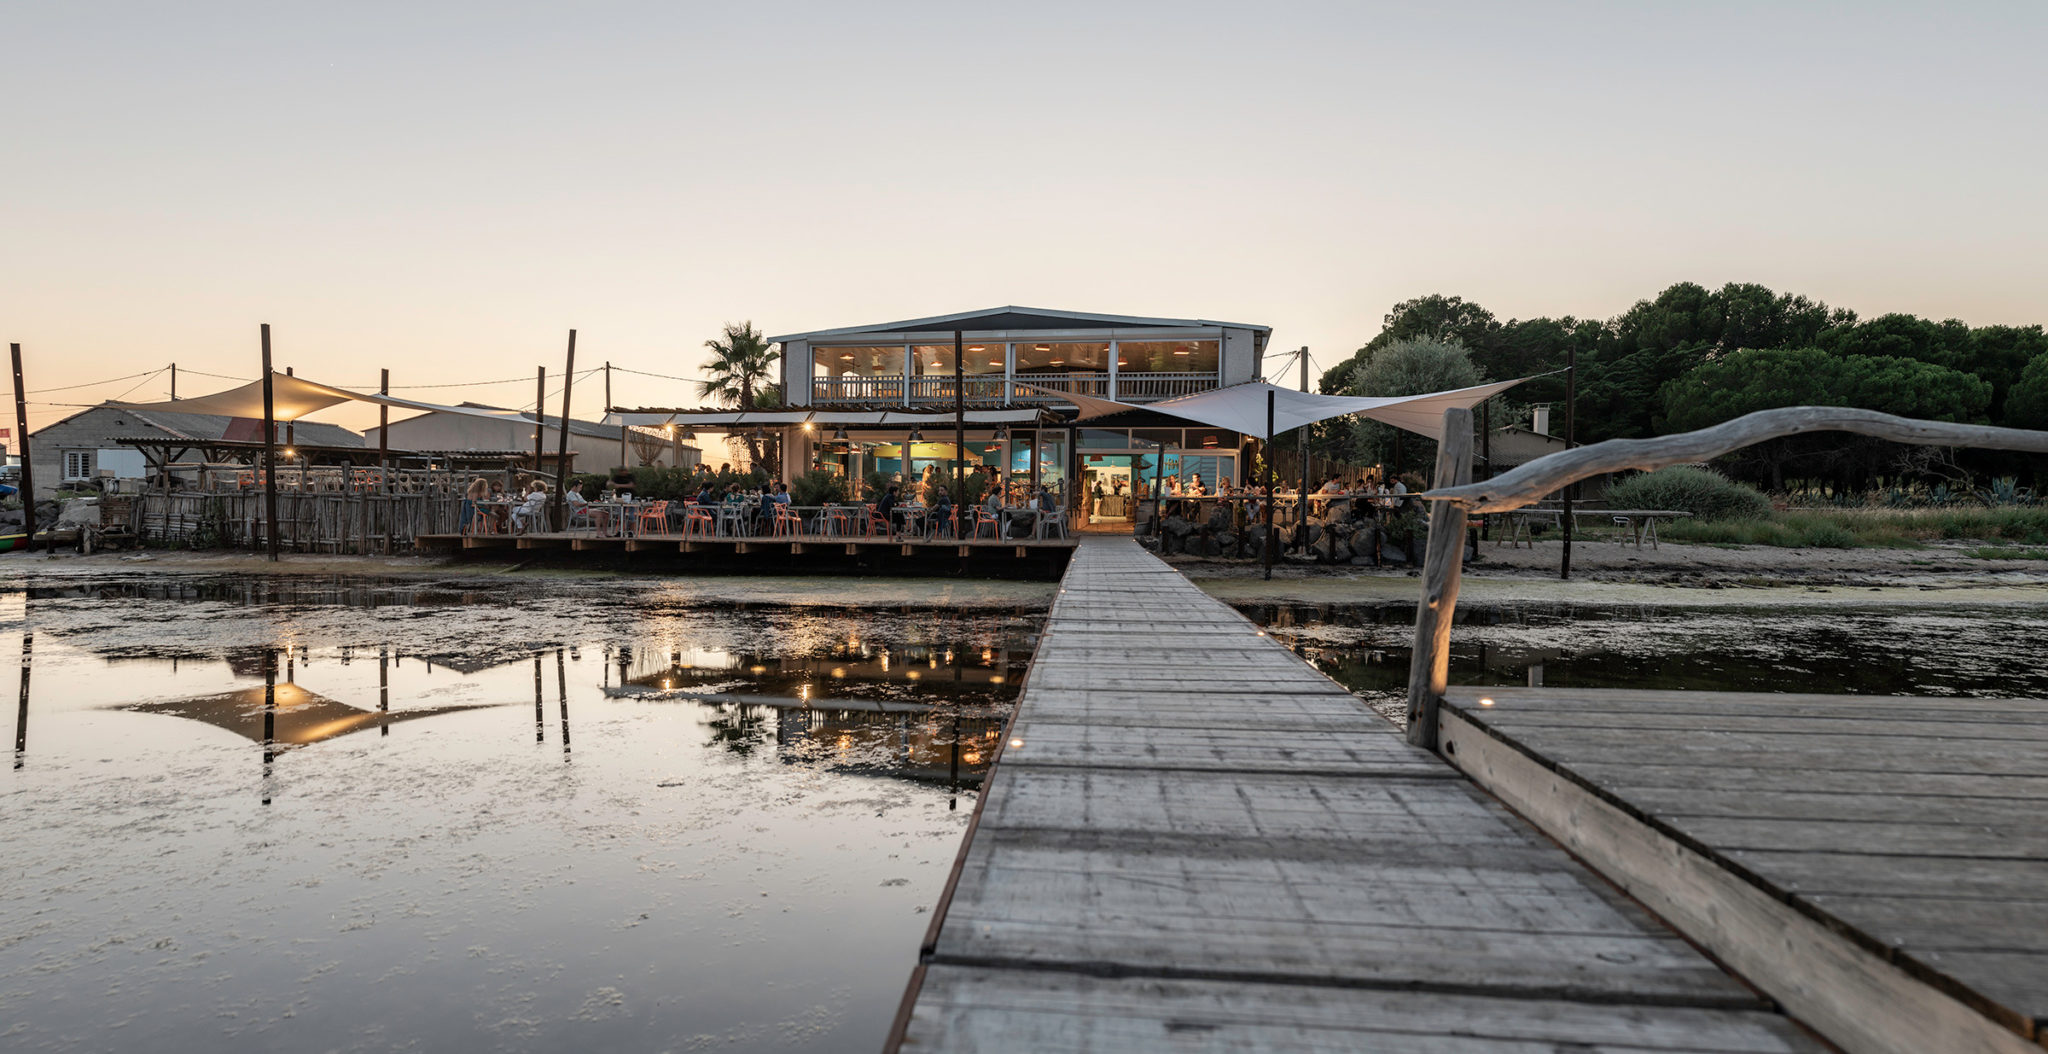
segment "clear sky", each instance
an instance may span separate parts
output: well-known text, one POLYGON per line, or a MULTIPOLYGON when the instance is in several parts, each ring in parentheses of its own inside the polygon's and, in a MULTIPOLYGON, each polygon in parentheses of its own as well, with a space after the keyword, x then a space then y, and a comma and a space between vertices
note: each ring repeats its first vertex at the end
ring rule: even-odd
MULTIPOLYGON (((1275 342, 1332 363, 1370 338, 1396 300, 1437 291, 1477 300, 1501 316, 1610 316, 1675 281, 1757 281, 1870 314, 1898 310, 1980 324, 2047 322, 2048 3, 1993 3, 1008 3, 14 3, 0 13, 0 339, 25 344, 31 392, 163 367, 255 377, 258 322, 272 323, 279 364, 336 384, 374 384, 380 366, 401 386, 524 377, 500 387, 406 390, 416 396, 530 403, 535 365, 559 372, 566 329, 579 328, 579 362, 691 375, 721 322, 751 319, 771 334, 1008 304, 1268 323, 1275 342)), ((683 383, 619 375, 618 404, 697 404, 683 383)), ((130 382, 32 396, 35 423, 127 389, 130 382)), ((186 376, 180 395, 231 383, 186 376)), ((164 395, 161 377, 129 397, 164 395)))

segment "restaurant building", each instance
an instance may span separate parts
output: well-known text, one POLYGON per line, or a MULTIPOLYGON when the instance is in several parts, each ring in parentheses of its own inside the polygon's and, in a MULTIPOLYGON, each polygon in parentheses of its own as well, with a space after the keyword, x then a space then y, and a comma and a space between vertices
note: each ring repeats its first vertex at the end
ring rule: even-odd
MULTIPOLYGON (((816 468, 864 482, 920 478, 929 471, 950 472, 955 452, 955 407, 965 407, 964 459, 972 471, 997 474, 1015 487, 1046 485, 1078 509, 1080 495, 1134 494, 1162 475, 1214 486, 1242 482, 1248 436, 1134 409, 1074 426, 1079 409, 1075 396, 1142 404, 1257 380, 1271 327, 1196 319, 1109 315, 1012 307, 772 336, 781 346, 785 410, 731 413, 732 421, 696 423, 779 430, 785 479, 816 468)), ((1087 507, 1125 514, 1089 518, 1129 523, 1125 502, 1089 502, 1087 507)))

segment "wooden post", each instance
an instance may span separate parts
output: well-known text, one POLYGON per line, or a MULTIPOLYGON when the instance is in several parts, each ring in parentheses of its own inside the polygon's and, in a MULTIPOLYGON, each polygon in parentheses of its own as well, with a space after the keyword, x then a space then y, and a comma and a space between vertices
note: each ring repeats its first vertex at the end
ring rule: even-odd
MULTIPOLYGON (((1408 742, 1435 752, 1438 748, 1438 710, 1448 682, 1449 639, 1460 583, 1467 514, 1464 505, 1437 499, 1431 503, 1424 569, 1424 596, 1418 605, 1408 690, 1408 742)), ((1468 407, 1445 410, 1432 489, 1460 486, 1470 482, 1473 414, 1468 407)))
POLYGON ((260 326, 261 342, 263 404, 264 408, 262 465, 264 480, 265 530, 268 559, 274 562, 279 559, 279 548, 276 486, 274 397, 272 375, 272 357, 269 324, 265 323, 260 326))
MULTIPOLYGON (((1490 455, 1490 399, 1481 403, 1480 410, 1480 436, 1481 462, 1484 467, 1485 477, 1489 479, 1493 476, 1490 455)), ((1490 517, 1481 537, 1490 537, 1490 517)))
POLYGON ((35 506, 36 498, 33 479, 29 432, 26 409, 21 347, 20 343, 11 343, 11 348, 18 442, 20 465, 21 494, 24 508, 24 550, 33 550, 36 530, 35 519, 35 506))
POLYGON ((568 481, 568 455, 571 401, 571 393, 573 385, 576 330, 571 329, 569 333, 564 378, 564 386, 559 433, 557 469, 557 484, 554 490, 551 517, 556 529, 567 530, 566 505, 566 488, 568 481))
MULTIPOLYGON (((1571 554, 1575 523, 1573 512, 1573 485, 1567 484, 1563 489, 1562 524, 1562 552, 1560 570, 1560 580, 1568 580, 1570 576, 1571 554)), ((1566 451, 1571 450, 1575 437, 1576 367, 1576 347, 1568 346, 1566 413, 1566 451)))
MULTIPOLYGON (((391 556, 394 547, 393 530, 394 504, 391 500, 388 430, 388 404, 380 404, 379 447, 379 492, 383 500, 385 527, 383 546, 384 555, 391 556)), ((385 368, 380 371, 380 395, 389 396, 389 369, 385 368)))
POLYGON ((170 401, 177 401, 177 366, 174 361, 169 367, 170 375, 170 401))
POLYGON ((1265 535, 1263 548, 1264 578, 1270 581, 1274 562, 1273 511, 1273 498, 1274 474, 1272 443, 1275 429, 1275 392, 1269 388, 1267 395, 1267 425, 1265 441, 1261 448, 1265 465, 1265 486, 1264 517, 1265 535))
POLYGON ((964 486, 964 371, 963 332, 957 328, 954 332, 955 378, 955 444, 953 496, 957 514, 959 504, 965 501, 964 486))
POLYGON ((536 421, 534 436, 533 479, 538 479, 542 471, 542 459, 544 455, 544 413, 545 391, 545 366, 538 367, 537 380, 537 391, 535 417, 536 421))

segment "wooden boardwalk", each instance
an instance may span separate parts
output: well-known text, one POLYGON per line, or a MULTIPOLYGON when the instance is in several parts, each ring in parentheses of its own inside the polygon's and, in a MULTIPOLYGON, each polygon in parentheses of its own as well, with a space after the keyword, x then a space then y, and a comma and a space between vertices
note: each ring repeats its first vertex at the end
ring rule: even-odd
POLYGON ((1511 688, 1447 692, 1442 744, 1450 760, 1822 1032, 1851 1050, 1948 1051, 2041 1050, 2048 1007, 2048 701, 1511 688))
POLYGON ((1413 747, 1359 701, 1127 539, 1091 537, 1080 544, 1056 599, 1007 740, 987 786, 891 1038, 891 1049, 981 1051, 1317 1050, 1428 1051, 1674 1050, 1763 1052, 1823 1049, 1764 1001, 1429 752, 1413 747))

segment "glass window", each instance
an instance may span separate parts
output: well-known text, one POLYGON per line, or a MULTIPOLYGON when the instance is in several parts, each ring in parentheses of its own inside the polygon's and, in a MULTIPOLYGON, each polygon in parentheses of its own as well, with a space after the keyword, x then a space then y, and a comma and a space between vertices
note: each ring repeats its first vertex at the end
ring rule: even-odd
POLYGON ((1183 440, 1182 429, 1136 429, 1133 434, 1139 444, 1164 444, 1170 447, 1180 446, 1183 440))
POLYGON ((898 346, 830 346, 813 348, 815 377, 857 376, 900 376, 903 372, 903 347, 898 346))
POLYGON ((1231 453, 1235 451, 1239 441, 1238 433, 1214 429, 1187 429, 1184 446, 1191 451, 1231 453))
POLYGON ((1018 373, 1051 374, 1094 373, 1107 373, 1109 363, 1107 343, 1074 343, 1020 342, 1015 344, 1018 373))
POLYGON ((1220 342, 1215 340, 1182 340, 1174 341, 1121 342, 1119 346, 1118 367, 1120 372, 1191 373, 1216 373, 1220 362, 1220 342))
POLYGON ((1119 429, 1081 429, 1079 435, 1077 446, 1081 449, 1111 449, 1118 450, 1127 449, 1130 444, 1127 431, 1119 429))
MULTIPOLYGON (((1003 373, 1005 351, 1003 343, 969 343, 964 348, 963 374, 971 376, 1003 373)), ((919 345, 912 348, 914 362, 918 376, 951 376, 954 371, 954 347, 950 343, 942 345, 919 345)))

